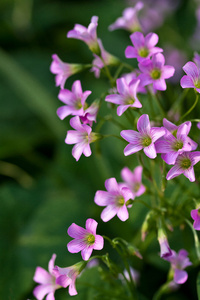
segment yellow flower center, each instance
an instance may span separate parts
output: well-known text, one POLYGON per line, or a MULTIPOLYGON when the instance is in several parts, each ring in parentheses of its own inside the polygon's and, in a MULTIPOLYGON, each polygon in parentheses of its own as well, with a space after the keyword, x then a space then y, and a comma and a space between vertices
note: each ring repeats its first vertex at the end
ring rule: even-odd
POLYGON ((191 160, 188 158, 184 158, 183 160, 182 158, 181 164, 181 168, 186 169, 188 169, 191 165, 191 160))
POLYGON ((94 244, 95 240, 95 236, 92 234, 88 234, 86 237, 86 241, 88 245, 90 245, 94 244))
POLYGON ((120 195, 117 199, 117 205, 121 207, 122 206, 125 204, 125 201, 123 197, 121 196, 120 195))
POLYGON ((143 47, 145 48, 140 48, 140 50, 138 52, 139 56, 144 57, 144 58, 148 56, 149 52, 147 48, 143 47))
POLYGON ((153 70, 152 70, 151 74, 150 74, 152 78, 152 79, 156 80, 160 78, 161 74, 161 71, 159 69, 155 69, 153 70))
POLYGON ((174 151, 179 151, 177 150, 182 149, 183 145, 183 142, 181 141, 176 141, 173 146, 174 147, 172 147, 174 151))
POLYGON ((148 136, 147 136, 143 138, 142 141, 142 146, 144 147, 148 147, 152 142, 151 138, 148 136))

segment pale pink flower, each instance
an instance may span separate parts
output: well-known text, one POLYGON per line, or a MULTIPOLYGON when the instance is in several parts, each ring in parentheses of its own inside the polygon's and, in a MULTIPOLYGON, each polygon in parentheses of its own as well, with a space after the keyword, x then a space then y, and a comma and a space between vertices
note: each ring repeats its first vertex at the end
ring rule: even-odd
POLYGON ((110 221, 108 220, 112 219, 116 214, 121 221, 125 221, 127 220, 129 216, 127 208, 126 203, 129 199, 132 199, 132 193, 129 189, 118 184, 115 178, 110 178, 105 181, 105 186, 107 190, 108 191, 102 191, 100 190, 96 192, 94 200, 95 203, 100 206, 107 206, 105 207, 101 214, 101 219, 105 222, 110 221))
POLYGON ((171 264, 172 269, 174 272, 174 282, 177 284, 183 284, 187 281, 188 275, 186 271, 183 270, 188 266, 192 265, 188 257, 188 253, 186 250, 182 249, 178 252, 178 254, 174 251, 172 249, 172 255, 168 257, 165 258, 165 260, 169 261, 171 264))
POLYGON ((56 55, 58 54, 53 54, 52 57, 53 60, 50 66, 50 71, 54 74, 56 74, 55 80, 56 82, 56 86, 60 86, 63 90, 66 81, 70 76, 81 71, 84 67, 80 64, 73 64, 65 63, 56 55))
POLYGON ((90 144, 100 138, 100 135, 96 133, 93 133, 91 127, 85 124, 81 124, 80 119, 77 115, 71 119, 70 120, 70 126, 76 130, 69 130, 67 131, 67 135, 65 141, 66 144, 75 144, 75 145, 72 150, 72 154, 74 158, 75 158, 77 162, 82 154, 83 154, 87 157, 91 155, 91 151, 90 144))
POLYGON ((180 83, 182 88, 194 88, 199 94, 200 92, 200 69, 194 62, 188 61, 183 67, 183 69, 187 75, 184 75, 181 79, 180 83))
POLYGON ((124 10, 122 14, 122 17, 119 17, 114 23, 109 26, 109 30, 111 31, 122 28, 123 29, 133 32, 136 31, 141 30, 141 26, 138 19, 138 13, 143 7, 144 6, 142 2, 140 1, 133 7, 129 7, 124 10))
POLYGON ((67 33, 67 37, 69 38, 73 38, 81 40, 85 42, 93 53, 99 54, 99 47, 97 39, 97 35, 96 31, 98 24, 98 18, 97 16, 93 16, 91 19, 91 22, 87 29, 85 26, 78 24, 75 25, 73 30, 71 30, 67 33))
POLYGON ((165 258, 170 257, 172 255, 172 251, 170 247, 168 242, 167 237, 164 230, 161 228, 159 228, 158 233, 158 239, 160 246, 160 257, 165 258))
POLYGON ((54 271, 54 263, 56 258, 56 254, 53 254, 52 257, 49 262, 48 267, 49 273, 44 269, 40 267, 37 267, 34 275, 33 280, 38 283, 40 284, 34 288, 33 293, 34 297, 38 300, 42 300, 47 294, 46 300, 55 300, 54 295, 55 290, 61 288, 61 285, 57 283, 56 282, 57 275, 56 274, 54 271))
POLYGON ((142 74, 139 75, 139 78, 144 86, 151 84, 153 85, 153 89, 156 91, 157 90, 166 90, 167 86, 166 85, 165 79, 167 79, 173 76, 175 70, 173 66, 165 65, 165 60, 164 56, 160 53, 158 53, 153 55, 151 59, 147 59, 140 62, 138 66, 142 73, 142 74))
POLYGON ((62 106, 57 109, 57 114, 61 120, 62 120, 69 115, 80 116, 84 116, 85 114, 86 103, 85 102, 87 98, 91 93, 91 91, 87 91, 83 92, 82 89, 80 80, 77 80, 73 83, 71 91, 67 89, 61 89, 57 98, 67 105, 62 106))
POLYGON ((69 286, 69 295, 72 296, 77 295, 77 291, 75 285, 76 278, 80 275, 81 272, 84 268, 86 266, 84 262, 80 262, 76 264, 69 267, 63 268, 56 266, 55 265, 54 271, 56 275, 57 279, 56 278, 56 283, 65 288, 68 286, 69 286))
POLYGON ((95 220, 91 219, 87 219, 86 222, 86 229, 83 228, 79 226, 74 223, 68 228, 68 235, 74 239, 67 244, 68 251, 72 253, 77 253, 81 251, 82 258, 87 261, 90 257, 94 248, 94 250, 99 250, 103 249, 104 243, 103 237, 99 235, 96 234, 96 229, 98 224, 95 220))
POLYGON ((117 90, 119 94, 111 94, 107 96, 106 95, 105 101, 113 103, 119 105, 117 109, 117 113, 120 117, 129 107, 134 108, 140 108, 143 106, 140 102, 137 97, 137 91, 140 80, 138 79, 133 79, 130 84, 127 84, 126 79, 122 77, 117 79, 116 84, 117 82, 117 90))
POLYGON ((128 46, 125 51, 125 54, 126 58, 137 58, 137 59, 139 62, 151 57, 152 55, 156 53, 163 52, 163 49, 154 46, 158 43, 158 35, 154 33, 148 33, 144 38, 144 35, 140 32, 134 32, 134 33, 130 35, 131 43, 132 41, 133 46, 128 46))
POLYGON ((200 205, 198 208, 191 211, 191 216, 194 221, 193 226, 195 230, 200 230, 200 205))
POLYGON ((138 120, 137 126, 138 132, 133 130, 125 130, 121 131, 120 135, 127 141, 130 143, 125 147, 124 152, 124 156, 130 155, 139 151, 143 149, 144 153, 150 158, 154 159, 157 155, 154 143, 167 132, 166 131, 162 126, 161 128, 157 127, 151 127, 149 119, 149 117, 147 114, 143 114, 138 120))
POLYGON ((131 190, 133 194, 133 198, 141 196, 145 191, 146 189, 144 185, 142 183, 142 173, 143 169, 142 166, 137 166, 133 171, 133 173, 128 167, 124 167, 121 172, 121 176, 126 186, 131 190))
POLYGON ((171 168, 167 174, 166 179, 169 180, 170 180, 182 174, 186 177, 192 182, 196 181, 195 180, 195 177, 194 170, 193 166, 200 161, 200 152, 198 151, 194 152, 185 152, 179 155, 176 160, 175 165, 171 168))

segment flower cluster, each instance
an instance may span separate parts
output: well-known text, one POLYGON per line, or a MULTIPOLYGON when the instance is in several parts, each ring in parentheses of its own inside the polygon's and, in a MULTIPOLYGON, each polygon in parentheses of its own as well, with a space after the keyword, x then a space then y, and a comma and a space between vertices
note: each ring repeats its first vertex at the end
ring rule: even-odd
MULTIPOLYGON (((123 167, 121 171, 122 182, 118 182, 116 178, 112 177, 105 180, 105 190, 97 190, 94 197, 95 204, 104 207, 100 216, 103 222, 107 222, 116 216, 119 220, 124 222, 129 219, 129 211, 137 202, 146 206, 149 210, 143 222, 141 229, 143 243, 150 230, 157 233, 157 243, 160 247, 160 258, 170 262, 169 280, 166 285, 169 289, 185 282, 188 276, 184 269, 192 264, 188 257, 188 252, 182 249, 177 253, 169 247, 168 236, 175 226, 180 225, 186 220, 181 215, 180 210, 176 212, 173 206, 165 194, 166 185, 168 181, 182 174, 191 182, 195 181, 194 165, 200 161, 200 151, 196 151, 199 144, 193 140, 190 131, 192 127, 192 121, 184 120, 197 104, 200 91, 200 56, 195 52, 194 62, 188 62, 182 67, 186 74, 180 79, 180 87, 185 88, 191 88, 195 90, 196 99, 194 104, 183 116, 171 121, 170 114, 173 109, 166 111, 160 98, 161 92, 167 90, 166 79, 173 77, 175 70, 174 66, 165 64, 165 54, 163 48, 157 46, 160 37, 154 32, 146 32, 144 24, 144 18, 139 19, 139 13, 143 11, 145 6, 143 2, 138 2, 135 6, 124 9, 123 16, 119 18, 109 27, 110 31, 120 28, 131 31, 130 39, 132 43, 125 48, 125 58, 136 60, 137 67, 126 73, 122 72, 123 68, 130 69, 127 65, 105 50, 101 40, 97 37, 98 16, 93 16, 88 27, 79 24, 75 25, 74 29, 68 32, 67 37, 81 40, 89 47, 94 57, 90 71, 94 72, 94 77, 100 78, 101 71, 105 71, 111 85, 104 95, 106 106, 114 109, 117 104, 117 116, 124 118, 130 123, 131 128, 108 115, 100 118, 102 123, 111 120, 122 129, 117 137, 124 142, 129 142, 124 149, 124 157, 137 153, 139 163, 132 172, 128 167, 123 167), (154 179, 154 162, 158 163, 161 180, 154 179), (143 200, 142 195, 155 198, 151 204, 143 200), (115 67, 115 76, 111 72, 109 66, 115 67), (160 111, 156 116, 154 109, 155 104, 160 111), (145 184, 141 181, 143 177, 147 178, 145 184), (175 218, 178 223, 171 224, 175 218)), ((115 135, 105 135, 98 132, 92 131, 93 123, 98 122, 100 106, 98 98, 89 105, 86 100, 92 94, 90 90, 83 91, 80 79, 74 81, 70 90, 64 88, 67 78, 76 73, 85 70, 89 65, 63 63, 55 53, 50 69, 52 73, 56 75, 56 85, 61 87, 57 98, 65 104, 57 109, 57 115, 62 120, 69 116, 73 116, 69 122, 73 130, 68 130, 65 141, 66 144, 73 144, 72 155, 78 161, 83 153, 87 158, 92 154, 90 144, 106 137, 115 135)), ((72 266, 64 268, 54 267, 55 253, 49 263, 49 274, 39 266, 36 270, 34 279, 39 285, 34 290, 34 294, 37 299, 41 300, 47 295, 47 300, 53 300, 55 290, 62 287, 69 287, 69 295, 76 295, 75 280, 82 272, 88 263, 93 259, 92 254, 93 250, 103 250, 105 238, 123 259, 134 254, 140 258, 142 257, 137 247, 121 238, 111 240, 107 237, 96 234, 98 221, 88 218, 84 229, 73 222, 68 229, 68 235, 73 239, 67 245, 68 251, 72 253, 81 252, 83 261, 72 266)), ((127 269, 120 272, 117 266, 106 253, 100 258, 117 278, 123 278, 123 284, 127 282, 128 288, 132 284, 131 291, 134 295, 134 279, 132 267, 126 262, 124 263, 127 269)), ((200 207, 198 203, 191 212, 191 216, 194 221, 193 230, 200 230, 200 207)))

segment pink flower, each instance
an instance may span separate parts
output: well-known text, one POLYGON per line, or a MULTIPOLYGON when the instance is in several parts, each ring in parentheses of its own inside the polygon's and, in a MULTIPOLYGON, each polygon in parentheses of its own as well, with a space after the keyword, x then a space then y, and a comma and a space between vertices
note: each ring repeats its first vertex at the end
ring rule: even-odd
POLYGON ((140 24, 138 20, 138 13, 143 7, 144 6, 142 2, 139 1, 135 6, 136 7, 129 7, 124 10, 122 14, 122 17, 118 18, 114 23, 109 26, 109 30, 112 31, 121 28, 132 32, 140 30, 141 28, 140 24))
POLYGON ((88 125, 92 126, 93 121, 96 122, 96 118, 99 108, 99 100, 95 100, 89 107, 85 109, 84 114, 83 116, 80 116, 80 119, 83 124, 90 124, 88 125))
POLYGON ((133 44, 133 46, 128 46, 125 51, 125 54, 126 58, 137 58, 137 59, 139 62, 145 60, 143 59, 150 58, 153 54, 164 51, 163 50, 163 49, 154 46, 158 43, 158 35, 154 33, 150 33, 146 35, 146 37, 140 32, 133 32, 135 33, 131 34, 130 38, 133 44))
POLYGON ((161 228, 159 228, 158 233, 158 239, 160 246, 160 257, 165 258, 170 257, 172 255, 172 251, 170 247, 168 242, 167 237, 164 230, 161 228))
POLYGON ((188 252, 186 250, 182 249, 178 252, 178 254, 174 251, 172 249, 172 254, 170 257, 164 258, 171 263, 172 270, 174 271, 174 282, 178 284, 182 284, 185 283, 188 277, 188 275, 186 271, 183 270, 188 266, 192 265, 192 264, 187 256, 188 256, 188 252))
POLYGON ((61 120, 62 120, 69 115, 82 116, 85 114, 85 102, 87 98, 91 93, 91 91, 87 91, 83 92, 82 89, 80 80, 78 80, 73 83, 72 87, 72 91, 65 89, 61 89, 58 96, 59 100, 60 100, 67 105, 58 108, 57 113, 57 114, 61 120))
POLYGON ((85 263, 81 262, 79 263, 78 263, 69 267, 63 268, 61 268, 57 266, 55 266, 54 271, 57 277, 56 282, 56 283, 65 288, 68 286, 69 286, 69 295, 72 296, 77 295, 77 291, 75 285, 75 283, 76 279, 84 268, 85 267, 85 263))
POLYGON ((156 140, 157 140, 164 135, 166 131, 163 127, 159 128, 157 127, 153 127, 151 128, 148 114, 144 114, 138 119, 137 128, 139 132, 132 130, 125 130, 121 131, 121 135, 125 140, 129 142, 129 144, 125 147, 124 152, 124 156, 130 155, 139 151, 143 149, 144 152, 148 157, 153 159, 157 156, 155 146, 154 144, 156 140))
POLYGON ((200 55, 196 52, 195 51, 193 60, 195 64, 196 64, 199 69, 200 67, 200 55))
POLYGON ((138 66, 142 73, 142 74, 138 76, 144 86, 151 84, 153 84, 153 89, 156 90, 166 90, 166 86, 165 79, 172 77, 175 71, 175 70, 173 66, 165 65, 165 60, 164 56, 160 53, 159 53, 152 55, 152 59, 147 59, 140 62, 138 66))
POLYGON ((102 212, 101 215, 101 219, 105 222, 110 221, 108 220, 112 219, 116 214, 121 221, 125 221, 127 220, 129 216, 127 208, 126 203, 129 199, 132 199, 132 193, 128 188, 122 187, 117 182, 115 178, 110 178, 105 181, 105 186, 107 190, 108 191, 102 191, 100 190, 96 192, 94 200, 95 203, 100 206, 106 206, 102 212))
POLYGON ((63 90, 65 83, 65 81, 72 75, 79 72, 83 69, 83 66, 80 64, 71 64, 65 63, 55 54, 53 54, 52 57, 53 60, 50 67, 50 71, 54 74, 56 74, 55 80, 56 82, 56 86, 60 86, 63 90))
POLYGON ((198 151, 194 152, 185 152, 179 155, 176 160, 175 165, 171 168, 167 174, 166 179, 169 180, 182 174, 186 177, 192 182, 196 181, 195 180, 195 176, 193 166, 200 161, 200 152, 198 151))
POLYGON ((191 211, 191 216, 194 221, 193 226, 195 230, 200 230, 200 207, 198 207, 198 208, 191 211))
POLYGON ((96 31, 98 24, 98 18, 97 16, 93 16, 91 19, 91 22, 87 29, 85 26, 78 24, 75 25, 73 30, 71 30, 67 33, 67 37, 69 38, 73 38, 78 39, 83 41, 87 44, 91 51, 97 54, 99 53, 99 46, 97 40, 97 36, 96 31))
POLYGON ((139 166, 135 168, 133 172, 127 167, 123 168, 121 172, 121 176, 127 187, 131 190, 133 194, 133 198, 135 198, 135 196, 139 197, 140 196, 144 193, 146 189, 144 185, 143 185, 141 181, 142 179, 142 173, 143 169, 142 166, 139 166))
POLYGON ((98 224, 95 220, 91 219, 87 219, 86 222, 86 229, 83 228, 79 226, 74 223, 68 228, 68 235, 74 239, 67 244, 68 250, 69 252, 73 253, 77 253, 81 251, 81 255, 83 259, 83 260, 87 261, 90 257, 94 248, 94 250, 99 250, 103 249, 104 243, 103 237, 99 235, 96 234, 96 229, 98 224))
POLYGON ((137 90, 140 80, 135 79, 129 84, 128 85, 124 77, 117 79, 116 84, 117 82, 117 90, 119 94, 113 94, 106 96, 105 101, 113 103, 119 105, 117 109, 117 113, 119 117, 120 116, 130 107, 142 108, 142 105, 138 99, 137 96, 137 90))
POLYGON ((93 55, 95 58, 92 62, 92 67, 90 71, 93 72, 94 72, 95 77, 98 78, 100 77, 100 70, 106 65, 115 65, 119 63, 119 60, 115 57, 106 51, 105 50, 103 46, 102 42, 99 38, 98 40, 99 47, 100 49, 100 54, 99 52, 97 56, 97 54, 93 53, 93 55))
POLYGON ((83 154, 87 157, 91 155, 91 151, 90 144, 91 143, 95 141, 99 138, 100 138, 98 134, 97 133, 93 133, 91 127, 85 124, 81 124, 80 119, 77 115, 70 120, 70 126, 76 130, 69 130, 67 131, 67 135, 65 141, 66 144, 75 144, 75 145, 72 150, 72 154, 74 158, 75 158, 77 162, 82 154, 83 154))
POLYGON ((56 281, 57 276, 54 272, 54 263, 56 258, 56 254, 53 254, 52 257, 49 262, 48 267, 49 273, 44 269, 40 267, 37 267, 35 272, 33 280, 38 283, 40 284, 34 288, 33 293, 34 297, 38 300, 42 300, 47 294, 46 300, 55 300, 54 295, 55 290, 61 288, 61 284, 60 286, 56 281))
POLYGON ((161 158, 168 164, 175 164, 176 159, 181 153, 189 151, 194 150, 197 148, 197 144, 193 141, 187 136, 190 130, 191 126, 191 122, 185 122, 181 125, 177 126, 170 122, 166 119, 163 119, 163 124, 166 129, 169 129, 164 136, 155 143, 157 153, 162 153, 161 158))
MULTIPOLYGON (((138 75, 141 74, 140 70, 135 69, 133 72, 123 74, 122 77, 125 78, 126 81, 128 85, 134 80, 134 82, 136 78, 138 81, 138 75)), ((140 80, 137 90, 137 92, 140 93, 146 94, 147 92, 145 88, 142 84, 140 80)))
POLYGON ((199 94, 200 92, 200 70, 194 62, 188 61, 183 67, 183 69, 187 75, 184 75, 181 79, 180 83, 182 88, 194 88, 199 94))

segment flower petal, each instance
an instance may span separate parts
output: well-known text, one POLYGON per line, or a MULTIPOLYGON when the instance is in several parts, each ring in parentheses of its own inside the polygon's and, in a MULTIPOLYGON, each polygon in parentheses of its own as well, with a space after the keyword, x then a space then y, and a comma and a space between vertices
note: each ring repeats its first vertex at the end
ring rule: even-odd
POLYGON ((139 144, 135 144, 135 145, 133 144, 129 144, 125 147, 124 151, 124 155, 127 156, 137 152, 141 150, 142 149, 144 149, 142 148, 144 147, 139 144))
POLYGON ((166 179, 169 180, 173 179, 173 178, 178 176, 184 172, 184 170, 178 165, 174 165, 169 171, 167 174, 166 179))
POLYGON ((119 187, 117 182, 115 178, 110 178, 105 181, 105 186, 108 192, 112 193, 113 194, 119 194, 119 187))
POLYGON ((109 192, 103 191, 97 191, 95 195, 94 201, 97 205, 102 206, 106 206, 110 204, 114 203, 115 195, 110 194, 109 192))
POLYGON ((186 282, 188 277, 188 275, 186 271, 177 269, 175 271, 174 277, 174 281, 178 284, 182 284, 186 282))
POLYGON ((154 159, 157 155, 156 151, 155 146, 152 142, 148 147, 144 147, 143 152, 144 150, 144 152, 149 158, 154 159))
POLYGON ((117 213, 118 218, 122 221, 126 221, 129 217, 129 215, 126 205, 122 205, 124 206, 120 207, 117 213))
POLYGON ((83 259, 83 260, 87 261, 90 257, 92 253, 93 249, 93 245, 91 246, 86 247, 81 251, 81 255, 83 259))
POLYGON ((68 235, 73 238, 77 239, 81 239, 84 238, 84 237, 87 232, 84 228, 79 226, 74 223, 72 223, 69 227, 67 231, 68 235))
POLYGON ((83 240, 85 239, 75 239, 71 241, 67 244, 68 251, 72 253, 77 253, 83 250, 87 245, 85 241, 83 240))
POLYGON ((86 220, 86 229, 87 231, 93 233, 91 234, 96 235, 96 230, 98 223, 93 219, 90 218, 86 220))
POLYGON ((193 82, 197 79, 198 79, 199 75, 199 72, 197 67, 195 63, 190 61, 186 63, 183 67, 184 72, 191 78, 193 82))
POLYGON ((116 205, 110 205, 105 208, 104 209, 101 214, 101 219, 105 222, 109 221, 111 219, 117 214, 118 208, 117 209, 116 205))
POLYGON ((47 284, 51 283, 52 277, 52 275, 50 274, 44 269, 40 267, 37 267, 33 278, 34 281, 41 284, 47 284))
POLYGON ((95 238, 95 242, 93 246, 95 250, 99 250, 103 249, 104 245, 104 240, 102 236, 98 235, 96 235, 95 238))
POLYGON ((151 127, 150 125, 149 116, 147 114, 143 114, 138 120, 137 124, 137 128, 139 132, 143 135, 150 135, 150 131, 151 127))
POLYGON ((55 291, 55 286, 54 286, 51 284, 41 284, 43 285, 39 285, 34 288, 33 293, 34 297, 38 298, 36 299, 38 300, 42 300, 47 294, 55 291))

